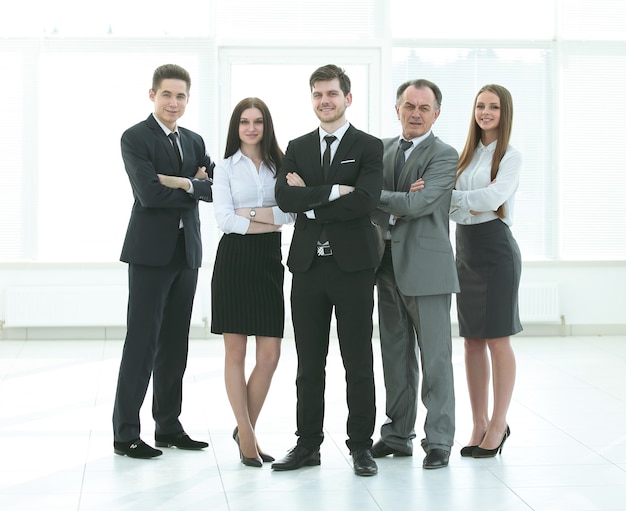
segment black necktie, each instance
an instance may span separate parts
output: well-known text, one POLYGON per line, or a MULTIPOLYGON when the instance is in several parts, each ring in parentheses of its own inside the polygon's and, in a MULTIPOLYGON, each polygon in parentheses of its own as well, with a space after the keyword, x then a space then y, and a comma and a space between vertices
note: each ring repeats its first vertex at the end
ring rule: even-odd
POLYGON ((331 144, 335 141, 337 137, 332 135, 328 135, 324 137, 326 144, 326 148, 322 160, 322 164, 324 175, 325 180, 327 180, 329 175, 330 168, 331 154, 331 144))
POLYGON ((396 189, 397 189, 400 174, 405 162, 405 152, 408 148, 412 146, 412 141, 408 141, 400 138, 395 160, 394 173, 394 181, 396 189))
MULTIPOLYGON (((328 135, 324 137, 326 144, 326 148, 323 154, 322 161, 322 165, 324 177, 324 180, 327 181, 329 176, 331 156, 331 144, 335 141, 337 137, 332 135, 328 135)), ((318 242, 319 245, 326 245, 328 241, 324 228, 322 228, 318 242)))
POLYGON ((171 132, 168 136, 172 143, 175 151, 178 163, 178 171, 180 172, 182 168, 182 159, 179 147, 177 142, 178 134, 175 132, 171 132))

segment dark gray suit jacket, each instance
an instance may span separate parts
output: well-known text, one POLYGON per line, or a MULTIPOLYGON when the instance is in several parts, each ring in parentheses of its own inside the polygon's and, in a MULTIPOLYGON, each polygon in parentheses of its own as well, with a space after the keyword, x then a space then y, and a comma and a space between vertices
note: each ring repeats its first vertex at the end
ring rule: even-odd
POLYGON ((198 201, 212 201, 212 180, 193 179, 199 167, 204 166, 212 179, 214 164, 207 154, 203 139, 197 134, 184 128, 178 127, 183 156, 183 165, 180 173, 173 146, 152 114, 148 118, 125 131, 121 139, 121 146, 124 163, 133 191, 134 203, 120 259, 125 262, 153 266, 164 266, 172 259, 179 233, 179 223, 181 218, 185 229, 185 244, 188 265, 192 268, 200 267, 202 260, 202 250, 198 201), (178 175, 192 179, 194 191, 192 196, 184 190, 167 188, 159 183, 157 174, 178 175))
POLYGON ((285 212, 298 213, 287 264, 292 272, 302 272, 308 269, 315 255, 317 242, 323 227, 333 250, 333 255, 339 267, 344 271, 359 271, 377 266, 376 240, 369 216, 377 206, 382 183, 382 144, 381 140, 350 126, 342 138, 332 162, 328 180, 324 179, 321 163, 319 129, 290 142, 277 178, 276 195, 277 204, 285 212), (333 183, 355 186, 355 190, 333 201, 328 201, 333 183), (306 187, 288 186, 285 175, 290 172, 297 172, 306 183, 306 187), (310 219, 303 213, 314 209, 316 219, 310 219))

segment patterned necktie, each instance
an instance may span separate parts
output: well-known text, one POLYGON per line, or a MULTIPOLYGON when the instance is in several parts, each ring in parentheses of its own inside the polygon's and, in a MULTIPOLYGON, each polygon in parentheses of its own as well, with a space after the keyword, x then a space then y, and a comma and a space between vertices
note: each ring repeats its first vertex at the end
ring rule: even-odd
POLYGON ((405 162, 405 152, 408 148, 412 146, 412 141, 408 141, 403 139, 400 139, 395 159, 394 172, 394 181, 396 190, 397 190, 399 178, 400 175, 405 162))
POLYGON ((325 180, 327 180, 329 175, 330 168, 331 154, 331 146, 333 142, 338 138, 332 135, 328 135, 324 137, 326 143, 326 147, 325 151, 323 155, 322 162, 323 171, 325 180))
POLYGON ((178 134, 175 132, 171 132, 168 136, 172 143, 175 151, 178 163, 178 171, 180 172, 182 168, 182 159, 179 147, 177 142, 178 134))

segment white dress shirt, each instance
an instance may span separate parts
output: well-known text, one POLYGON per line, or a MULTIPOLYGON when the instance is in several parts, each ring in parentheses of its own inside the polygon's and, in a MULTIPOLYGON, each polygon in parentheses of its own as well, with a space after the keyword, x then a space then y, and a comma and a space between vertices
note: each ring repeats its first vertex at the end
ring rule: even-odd
POLYGON ((276 205, 275 196, 275 175, 272 170, 262 163, 258 172, 253 161, 238 150, 235 154, 217 164, 214 170, 213 187, 213 202, 214 212, 218 227, 225 233, 246 234, 250 224, 250 219, 235 214, 235 210, 241 208, 251 208, 272 207, 275 225, 289 224, 295 221, 295 214, 285 213, 276 205))
POLYGON ((513 223, 515 196, 519 183, 522 161, 521 153, 509 145, 502 160, 495 180, 491 183, 491 164, 497 141, 485 146, 480 141, 470 164, 460 176, 453 191, 450 212, 450 218, 457 223, 467 225, 487 222, 498 218, 495 212, 500 205, 504 204, 506 216, 501 220, 509 226, 513 223), (473 215, 470 211, 478 212, 473 215))

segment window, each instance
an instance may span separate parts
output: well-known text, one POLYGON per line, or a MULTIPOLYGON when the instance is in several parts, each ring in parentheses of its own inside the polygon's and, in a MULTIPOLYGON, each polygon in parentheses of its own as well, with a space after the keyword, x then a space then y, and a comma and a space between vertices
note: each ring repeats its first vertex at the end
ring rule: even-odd
MULTIPOLYGON (((488 49, 473 46, 437 48, 425 47, 394 47, 392 75, 395 85, 416 78, 425 78, 434 82, 441 88, 443 97, 441 113, 433 129, 436 136, 461 151, 473 113, 472 107, 476 92, 485 84, 498 83, 508 88, 514 99, 514 123, 511 144, 522 152, 524 160, 521 182, 517 195, 513 229, 525 259, 550 259, 553 255, 551 242, 554 232, 552 202, 556 184, 552 171, 554 167, 553 112, 551 102, 554 88, 551 80, 552 54, 549 48, 492 47, 488 49)), ((389 108, 390 113, 386 126, 394 135, 401 131, 393 110, 389 108)))
MULTIPOLYGON (((459 0, 444 0, 430 6, 404 0, 319 0, 316 4, 302 0, 188 0, 182 15, 165 15, 182 7, 154 0, 96 2, 31 0, 13 5, 15 15, 0 18, 0 55, 6 70, 2 86, 7 121, 0 126, 3 150, 0 154, 0 207, 0 261, 117 261, 133 199, 120 156, 119 141, 122 131, 153 112, 147 95, 154 67, 169 61, 186 66, 192 74, 190 105, 180 124, 201 133, 214 160, 222 157, 229 115, 235 102, 247 95, 261 96, 271 107, 281 145, 315 127, 308 91, 308 76, 315 67, 332 62, 344 66, 353 80, 354 102, 347 114, 353 124, 380 137, 396 136, 400 129, 394 112, 395 89, 405 79, 423 77, 435 81, 443 91, 442 113, 433 130, 438 137, 459 149, 463 146, 476 90, 487 82, 501 83, 511 90, 516 108, 512 142, 525 156, 513 227, 525 260, 626 260, 626 235, 622 220, 626 215, 623 129, 626 52, 626 2, 615 0, 529 0, 506 3, 486 0, 479 5, 459 0)), ((212 258, 217 236, 210 206, 202 205, 205 254, 212 258)))

